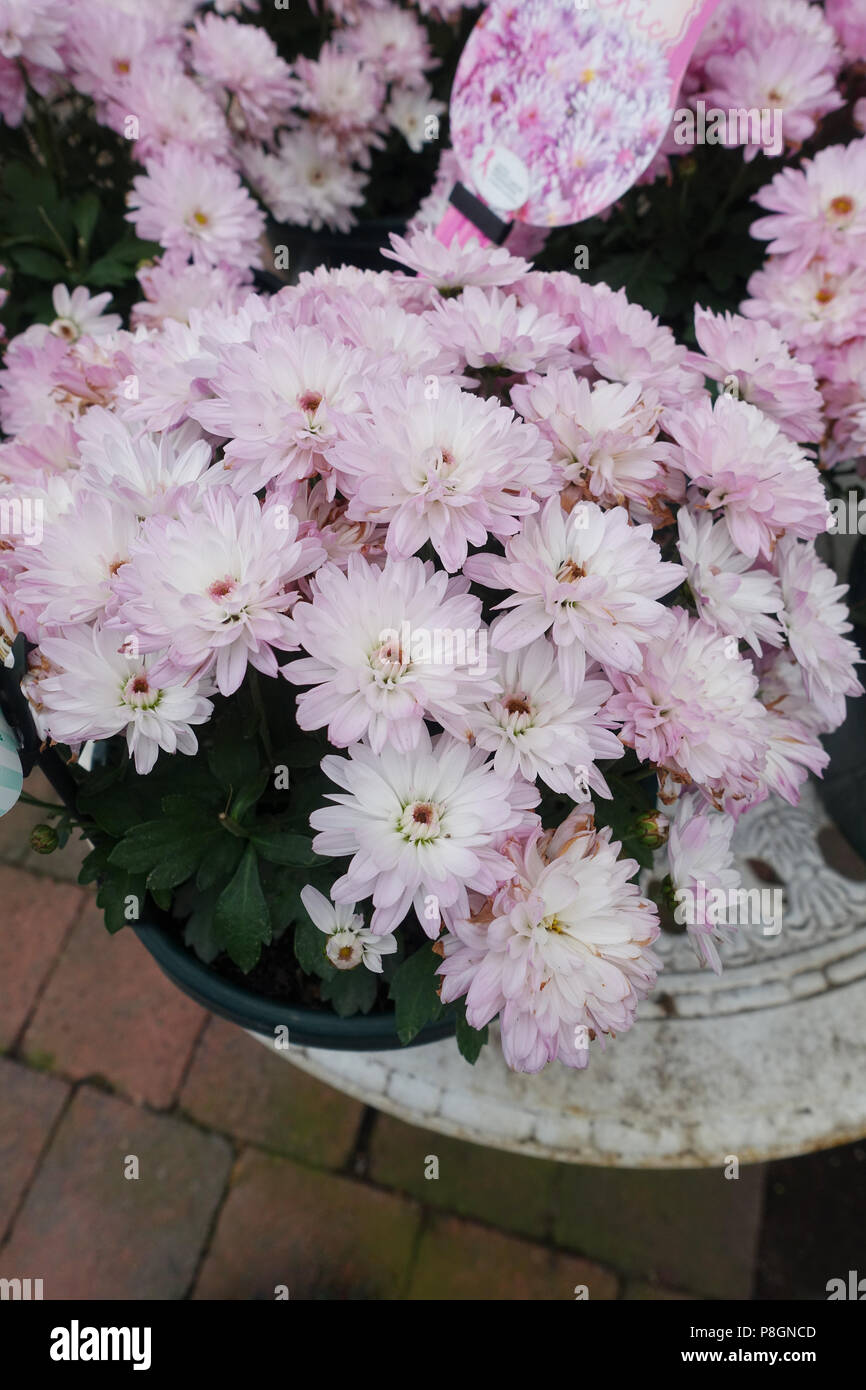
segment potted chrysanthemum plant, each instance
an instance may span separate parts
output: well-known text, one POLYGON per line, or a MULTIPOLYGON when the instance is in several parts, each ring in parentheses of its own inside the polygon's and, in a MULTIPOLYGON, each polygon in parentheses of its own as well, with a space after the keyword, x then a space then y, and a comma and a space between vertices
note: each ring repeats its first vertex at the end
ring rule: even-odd
POLYGON ((172 264, 128 332, 81 302, 65 335, 37 325, 9 344, 0 383, 2 497, 12 520, 1 555, 6 716, 38 746, 64 797, 60 835, 77 826, 91 845, 81 877, 94 884, 110 930, 132 927, 183 989, 213 1009, 263 1034, 334 1047, 396 1046, 455 1030, 464 1055, 474 1058, 495 1018, 509 1066, 535 1072, 553 1058, 579 1068, 609 1036, 626 1032, 657 976, 658 908, 639 875, 651 866, 705 963, 720 969, 717 943, 736 929, 716 900, 738 882, 729 847, 736 820, 769 794, 796 800, 804 778, 827 763, 819 735, 838 725, 859 685, 842 596, 814 548, 829 519, 820 470, 804 445, 824 434, 825 404, 811 362, 794 357, 772 318, 776 279, 757 285, 743 316, 697 312, 695 352, 624 294, 565 273, 539 273, 504 248, 445 247, 421 230, 391 249, 404 271, 319 270, 288 288, 170 316, 172 264))

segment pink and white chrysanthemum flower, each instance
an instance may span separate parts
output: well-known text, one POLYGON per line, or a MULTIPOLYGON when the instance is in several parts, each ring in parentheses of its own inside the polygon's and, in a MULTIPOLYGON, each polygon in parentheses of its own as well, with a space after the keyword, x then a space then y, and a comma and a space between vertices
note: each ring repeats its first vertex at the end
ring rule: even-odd
POLYGON ((445 246, 430 229, 422 229, 405 239, 393 233, 390 237, 392 250, 383 248, 382 254, 416 272, 418 276, 432 283, 443 295, 454 295, 469 286, 511 286, 531 269, 529 262, 513 256, 503 247, 481 246, 475 238, 470 238, 465 244, 445 246))
POLYGON ((145 173, 134 179, 129 198, 130 212, 126 215, 140 237, 158 241, 169 251, 176 250, 190 256, 196 264, 215 265, 225 263, 245 267, 261 267, 259 240, 264 230, 264 216, 231 166, 215 158, 176 144, 167 146, 158 159, 149 162, 145 173))
POLYGON ((365 927, 363 915, 355 913, 355 904, 334 904, 311 885, 305 885, 300 892, 301 900, 308 915, 315 926, 326 935, 325 954, 330 962, 339 970, 353 969, 360 964, 373 973, 381 974, 383 969, 382 956, 393 954, 399 949, 397 939, 393 934, 379 935, 365 927))
POLYGON ((297 722, 304 731, 327 726, 330 743, 341 749, 365 737, 375 753, 387 744, 404 751, 417 747, 427 716, 457 736, 467 738, 471 722, 468 707, 492 693, 496 683, 485 675, 487 652, 480 600, 468 593, 468 580, 435 571, 432 562, 387 559, 383 568, 369 564, 361 555, 349 555, 346 573, 331 563, 315 572, 312 602, 298 602, 291 615, 296 641, 308 655, 281 668, 294 685, 315 686, 297 697, 297 722))
POLYGON ((150 160, 159 160, 168 148, 182 147, 194 156, 224 161, 229 157, 231 136, 223 111, 214 96, 186 74, 175 56, 163 56, 158 49, 154 55, 139 59, 128 76, 117 81, 112 87, 106 109, 105 124, 127 139, 130 113, 134 113, 137 122, 134 148, 136 161, 143 164, 150 160))
MULTIPOLYGON (((347 504, 343 498, 329 498, 326 484, 321 479, 312 484, 306 482, 289 484, 286 488, 275 487, 269 495, 274 503, 288 505, 299 520, 299 537, 311 536, 324 548, 327 560, 345 570, 350 555, 357 552, 380 563, 384 558, 384 528, 371 524, 350 521, 346 515, 347 504)), ((302 578, 300 585, 306 596, 311 598, 310 581, 302 578)))
POLYGON ((740 305, 742 312, 746 317, 766 319, 778 328, 800 358, 810 361, 827 350, 842 347, 851 340, 866 333, 866 268, 857 266, 841 274, 831 274, 823 261, 816 259, 797 276, 792 276, 786 267, 784 257, 772 257, 750 277, 747 287, 750 297, 740 305))
POLYGON ((777 428, 776 423, 756 407, 723 392, 712 404, 707 398, 686 410, 667 412, 664 427, 681 448, 673 460, 704 494, 703 505, 722 514, 735 546, 750 559, 771 558, 776 541, 784 532, 807 540, 827 529, 827 512, 824 490, 815 463, 777 428))
POLYGON ((862 661, 856 644, 845 635, 852 630, 848 608, 844 600, 848 586, 838 583, 832 570, 820 560, 813 546, 787 537, 776 547, 775 566, 784 602, 783 625, 791 649, 800 667, 808 696, 821 716, 827 732, 837 728, 845 719, 845 698, 860 695, 863 689, 854 669, 862 661))
POLYGON ((460 353, 456 344, 439 338, 433 333, 427 316, 406 311, 397 301, 382 305, 366 303, 358 293, 347 289, 341 294, 334 293, 316 314, 316 325, 350 346, 364 349, 370 360, 381 364, 382 370, 403 375, 446 377, 456 373, 460 360, 460 353))
POLYGON ((655 908, 632 880, 637 864, 619 857, 620 845, 612 841, 609 828, 596 832, 589 818, 576 811, 554 835, 535 833, 522 850, 511 845, 512 877, 472 918, 456 919, 442 942, 441 997, 446 1004, 465 995, 467 1021, 479 1030, 499 1014, 503 1052, 510 1069, 534 1074, 555 1058, 572 1067, 586 1067, 592 1038, 623 1033, 633 1024, 637 1007, 655 983, 660 963, 650 947, 660 932, 655 908))
POLYGON ((84 286, 78 286, 70 293, 66 285, 56 284, 52 292, 52 301, 56 316, 50 327, 50 331, 67 342, 72 342, 85 334, 93 338, 106 337, 121 328, 122 320, 120 316, 103 312, 111 302, 112 296, 109 291, 92 297, 84 286))
POLYGON ((437 125, 431 127, 438 131, 438 120, 447 110, 447 106, 433 97, 431 88, 426 82, 420 87, 395 86, 391 91, 388 104, 384 111, 385 119, 401 133, 414 153, 421 153, 426 142, 431 138, 429 121, 433 118, 437 125))
POLYGON ((513 871, 510 861, 494 847, 509 832, 523 826, 539 795, 520 779, 510 781, 497 775, 483 753, 444 734, 432 742, 425 725, 416 748, 406 753, 387 745, 378 755, 366 744, 353 745, 347 758, 327 756, 321 770, 343 790, 327 798, 337 804, 316 810, 310 817, 315 852, 330 856, 353 856, 347 872, 333 884, 332 895, 336 902, 353 903, 372 896, 374 907, 370 928, 377 934, 386 934, 401 923, 412 906, 427 936, 437 937, 441 921, 469 915, 469 890, 488 896, 513 871))
POLYGON ((284 315, 253 326, 249 343, 229 346, 220 353, 218 365, 209 383, 214 397, 193 405, 189 412, 213 434, 230 439, 224 453, 224 467, 230 471, 232 486, 240 493, 255 493, 273 478, 283 483, 330 471, 331 454, 351 417, 363 408, 360 392, 370 360, 364 352, 337 344, 318 329, 293 326, 284 315))
POLYGON ((802 785, 810 775, 822 776, 830 758, 814 730, 802 721, 789 717, 782 705, 779 709, 768 703, 763 687, 760 693, 770 715, 767 725, 768 749, 764 777, 770 790, 794 806, 799 804, 802 785))
POLYGON ((769 322, 729 313, 717 314, 695 307, 695 330, 701 352, 690 357, 693 364, 708 376, 735 388, 740 398, 756 406, 773 419, 785 435, 799 444, 820 442, 824 432, 822 400, 812 366, 793 357, 784 338, 769 322))
POLYGON ((413 12, 390 3, 382 4, 362 4, 354 21, 338 30, 336 41, 338 46, 372 68, 384 83, 402 82, 409 86, 418 86, 423 82, 425 71, 436 65, 428 43, 427 31, 413 12))
POLYGON ((826 18, 833 26, 844 49, 846 59, 850 62, 866 61, 866 15, 859 0, 825 0, 826 18))
POLYGON ((426 316, 430 334, 436 342, 453 346, 466 366, 473 369, 493 368, 508 373, 521 373, 533 370, 543 371, 571 364, 571 355, 567 347, 574 336, 573 329, 555 314, 543 314, 532 304, 519 304, 514 294, 506 294, 494 286, 484 288, 470 284, 458 298, 440 301, 426 316))
POLYGON ((759 657, 762 643, 772 646, 782 646, 783 636, 778 617, 784 605, 778 581, 766 570, 752 567, 750 560, 734 545, 724 522, 714 522, 707 511, 693 513, 683 506, 678 513, 679 553, 687 572, 687 580, 696 604, 699 616, 727 635, 746 642, 759 657))
POLYGON ((138 774, 147 774, 152 768, 161 749, 169 753, 196 754, 198 744, 192 726, 206 723, 212 712, 212 702, 203 696, 201 683, 181 677, 163 684, 154 678, 152 658, 132 657, 119 650, 117 633, 104 628, 83 626, 68 628, 62 636, 43 638, 39 651, 52 664, 48 674, 37 680, 42 728, 56 741, 77 746, 91 739, 104 739, 123 733, 138 774))
POLYGON ((730 648, 729 640, 702 619, 692 620, 684 609, 674 608, 672 626, 666 634, 650 641, 645 649, 642 669, 635 673, 608 671, 617 693, 607 702, 606 713, 621 725, 620 739, 635 750, 642 762, 651 763, 661 770, 664 800, 673 799, 680 784, 695 783, 715 805, 740 809, 767 796, 759 774, 766 759, 768 713, 757 698, 758 681, 752 664, 730 648))
POLYGON ((115 578, 128 559, 141 525, 133 508, 82 488, 70 508, 46 524, 40 544, 21 548, 28 566, 17 583, 17 597, 38 615, 39 622, 49 627, 90 621, 104 615, 112 600, 115 578))
POLYGON ((762 120, 748 122, 744 130, 739 121, 728 120, 723 127, 723 144, 743 148, 747 162, 762 150, 774 156, 781 155, 779 129, 788 148, 797 147, 814 135, 817 124, 824 116, 845 104, 835 84, 839 64, 834 50, 804 43, 801 36, 794 34, 774 35, 771 43, 751 43, 732 55, 711 55, 706 64, 707 90, 701 94, 708 107, 731 111, 772 111, 773 119, 770 132, 762 120))
POLYGON ((834 145, 820 151, 798 168, 785 167, 756 196, 756 200, 770 214, 752 223, 752 236, 768 240, 771 254, 785 257, 785 269, 788 275, 798 275, 817 257, 828 272, 840 272, 862 260, 866 239, 866 139, 858 139, 847 145, 834 145))
POLYGON ((366 164, 369 158, 367 151, 371 145, 382 146, 384 89, 373 67, 362 63, 352 54, 340 52, 333 43, 325 42, 321 46, 315 59, 300 57, 295 61, 294 71, 298 79, 297 105, 309 114, 320 135, 332 138, 339 149, 366 164))
POLYGON ((514 591, 496 606, 513 610, 495 620, 491 630, 492 645, 500 651, 517 651, 549 631, 557 648, 560 673, 567 689, 575 693, 584 679, 587 656, 599 662, 606 670, 639 671, 642 660, 641 646, 652 637, 667 632, 672 624, 670 612, 657 600, 677 587, 686 575, 681 566, 663 561, 649 525, 630 526, 627 512, 620 507, 605 511, 593 502, 580 503, 568 514, 564 513, 557 496, 546 503, 540 516, 528 517, 520 534, 507 541, 504 558, 488 554, 471 556, 463 570, 472 579, 488 587, 514 591))
POLYGON ((188 325, 191 309, 215 308, 225 314, 235 313, 249 292, 248 272, 228 265, 212 266, 197 266, 191 263, 179 252, 165 255, 154 264, 140 268, 136 275, 146 298, 133 305, 131 313, 131 326, 158 327, 168 318, 188 325))
POLYGON ((607 506, 620 505, 630 499, 649 503, 665 484, 664 462, 670 449, 657 441, 661 408, 653 391, 644 392, 639 381, 624 384, 599 381, 592 384, 569 370, 552 370, 542 378, 533 377, 528 384, 512 387, 511 400, 523 417, 537 425, 554 446, 554 460, 560 465, 564 478, 588 498, 607 506))
POLYGON ((77 425, 82 484, 93 492, 117 498, 141 518, 156 512, 172 512, 181 501, 192 501, 197 491, 196 485, 209 467, 212 453, 210 444, 203 440, 198 426, 191 421, 174 431, 148 435, 127 424, 122 417, 101 407, 93 406, 77 425))
POLYGON ((195 29, 190 38, 190 57, 193 68, 209 89, 220 94, 221 106, 225 104, 225 93, 231 97, 228 113, 229 124, 236 133, 254 139, 269 140, 275 128, 285 123, 297 94, 297 85, 292 78, 289 66, 279 55, 275 43, 260 25, 242 24, 233 18, 220 18, 211 13, 196 19, 195 29))
POLYGON ((630 303, 623 290, 613 291, 605 284, 591 285, 567 274, 564 279, 573 283, 564 287, 561 280, 556 279, 556 290, 572 302, 575 319, 581 330, 581 346, 597 374, 611 381, 625 383, 638 381, 644 390, 655 389, 664 405, 678 406, 705 393, 703 375, 691 365, 687 350, 677 342, 671 330, 640 305, 630 303))
POLYGON ((496 667, 500 691, 471 716, 471 725, 477 747, 494 754, 494 770, 507 778, 519 774, 531 783, 538 778, 554 791, 569 794, 578 802, 587 801, 590 786, 605 799, 612 795, 596 760, 620 758, 624 751, 619 739, 606 725, 602 706, 613 690, 608 681, 587 677, 574 694, 566 690, 558 671, 556 646, 542 637, 523 649, 500 658, 496 667))
POLYGON ((277 220, 318 230, 324 226, 347 233, 356 219, 355 210, 363 204, 367 175, 352 165, 346 155, 314 128, 304 127, 280 132, 275 153, 263 150, 258 144, 246 144, 239 150, 239 161, 246 177, 277 220))
POLYGON ((690 940, 702 964, 707 964, 717 975, 723 972, 716 943, 732 940, 737 923, 728 924, 727 892, 740 886, 741 876, 734 866, 731 844, 735 823, 730 815, 709 809, 695 793, 681 796, 669 816, 669 833, 664 852, 677 905, 677 920, 685 923, 690 940))
POLYGON ((365 389, 370 416, 348 419, 328 461, 339 475, 341 492, 350 497, 348 516, 354 520, 388 522, 387 551, 397 558, 409 558, 429 539, 448 571, 457 572, 465 562, 469 545, 483 545, 490 534, 503 539, 519 530, 519 519, 538 509, 537 497, 549 495, 555 486, 549 444, 535 427, 517 421, 513 412, 492 400, 473 397, 447 378, 431 394, 423 380, 412 378, 365 389))
POLYGON ((199 506, 179 505, 176 518, 158 514, 147 519, 116 590, 121 606, 111 625, 135 636, 141 652, 165 651, 154 678, 167 678, 164 673, 212 674, 221 694, 230 695, 242 684, 248 663, 271 677, 279 670, 274 648, 285 651, 294 644, 288 613, 298 594, 289 586, 322 563, 324 552, 314 541, 297 539, 298 522, 286 509, 277 514, 261 507, 254 497, 238 498, 227 488, 206 492, 199 506))

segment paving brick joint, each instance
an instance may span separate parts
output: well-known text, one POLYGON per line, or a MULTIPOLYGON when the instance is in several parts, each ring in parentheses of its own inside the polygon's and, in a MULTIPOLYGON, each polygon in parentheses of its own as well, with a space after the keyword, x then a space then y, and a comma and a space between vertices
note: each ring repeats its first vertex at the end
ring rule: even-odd
MULTIPOLYGON (((0 824, 0 1279, 42 1278, 45 1299, 573 1300, 823 1298, 825 1281, 856 1258, 850 1230, 862 1225, 864 1146, 743 1171, 734 1183, 719 1172, 632 1172, 562 1165, 486 1149, 402 1124, 318 1083, 225 1022, 210 1017, 168 983, 131 934, 107 937, 90 891, 75 884, 83 848, 72 843, 57 857, 28 852, 29 829, 43 814, 21 805, 0 824), (800 1259, 795 1211, 822 1186, 826 1185, 824 1217, 816 1216, 809 1261, 800 1259)), ((50 801, 53 794, 35 777, 27 790, 50 801)))

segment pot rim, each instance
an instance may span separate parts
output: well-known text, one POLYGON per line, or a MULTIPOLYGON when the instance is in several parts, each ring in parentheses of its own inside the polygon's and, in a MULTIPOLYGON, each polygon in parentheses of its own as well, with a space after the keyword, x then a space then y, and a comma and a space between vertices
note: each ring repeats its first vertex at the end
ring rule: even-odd
POLYGON ((342 1018, 333 1010, 315 1010, 273 999, 224 978, 199 959, 174 935, 163 926, 152 923, 129 923, 137 937, 172 981, 204 1008, 272 1041, 277 1027, 283 1026, 288 1030, 289 1040, 307 1046, 329 1047, 335 1050, 390 1050, 416 1046, 452 1036, 457 1028, 455 1018, 443 1018, 427 1024, 408 1044, 402 1044, 397 1036, 394 1010, 381 1014, 358 1014, 342 1018))

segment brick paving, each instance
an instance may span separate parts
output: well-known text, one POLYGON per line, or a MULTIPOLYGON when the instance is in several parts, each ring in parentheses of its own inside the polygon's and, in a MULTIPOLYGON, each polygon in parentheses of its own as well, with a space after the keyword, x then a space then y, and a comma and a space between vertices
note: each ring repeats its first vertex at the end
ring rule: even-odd
MULTIPOLYGON (((89 891, 74 884, 82 847, 71 843, 58 857, 28 852, 29 830, 42 814, 21 805, 0 823, 0 1278, 42 1278, 45 1298, 175 1299, 574 1300, 585 1289, 592 1300, 824 1298, 826 1280, 860 1264, 866 1145, 742 1171, 736 1182, 714 1172, 630 1172, 554 1164, 485 1149, 405 1125, 319 1084, 220 1019, 211 1018, 169 984, 131 934, 106 935, 89 891)), ((50 801, 54 796, 34 777, 27 788, 50 801)))

